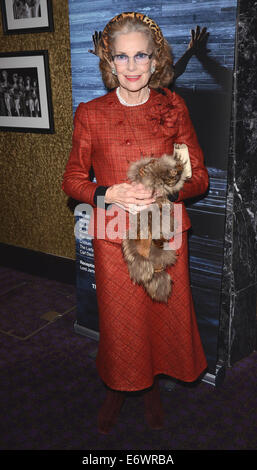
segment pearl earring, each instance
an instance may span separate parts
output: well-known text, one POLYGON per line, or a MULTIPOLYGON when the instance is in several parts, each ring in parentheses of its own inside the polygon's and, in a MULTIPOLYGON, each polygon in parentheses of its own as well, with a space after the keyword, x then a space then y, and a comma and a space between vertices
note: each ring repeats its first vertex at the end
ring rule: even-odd
POLYGON ((117 75, 117 73, 115 69, 116 68, 112 68, 112 74, 117 75))
POLYGON ((155 71, 156 70, 154 65, 151 65, 151 73, 153 74, 155 71))

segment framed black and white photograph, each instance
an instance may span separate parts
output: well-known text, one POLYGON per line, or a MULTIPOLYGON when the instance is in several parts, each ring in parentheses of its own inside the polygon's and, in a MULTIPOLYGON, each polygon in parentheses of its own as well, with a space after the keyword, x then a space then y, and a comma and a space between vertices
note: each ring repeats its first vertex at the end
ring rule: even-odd
POLYGON ((4 34, 17 34, 53 31, 54 30, 52 6, 52 0, 0 0, 2 13, 3 27, 4 34))
POLYGON ((54 128, 53 115, 49 68, 48 51, 43 50, 41 51, 31 51, 0 53, 0 130, 7 131, 49 133, 54 133, 54 128))

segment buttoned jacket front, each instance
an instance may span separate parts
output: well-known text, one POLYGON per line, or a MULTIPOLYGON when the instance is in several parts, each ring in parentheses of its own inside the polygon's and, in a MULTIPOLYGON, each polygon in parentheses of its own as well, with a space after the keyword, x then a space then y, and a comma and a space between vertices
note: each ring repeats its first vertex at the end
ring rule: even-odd
MULTIPOLYGON (((94 194, 97 187, 127 182, 127 171, 130 162, 149 156, 159 157, 165 153, 173 154, 174 143, 187 145, 192 169, 192 178, 184 184, 175 204, 182 204, 182 232, 190 227, 190 220, 184 205, 184 200, 205 193, 208 186, 208 175, 201 150, 184 101, 179 95, 164 88, 161 93, 151 88, 149 100, 145 104, 129 107, 122 105, 119 101, 115 90, 86 103, 80 103, 76 111, 74 119, 74 127, 71 153, 65 170, 62 187, 64 191, 75 200, 89 204, 95 208, 95 224, 98 216, 105 218, 106 225, 114 215, 113 211, 108 215, 109 210, 97 208, 94 202, 94 194), (90 170, 92 166, 96 182, 90 180, 90 170)), ((118 236, 112 241, 120 243, 122 237, 118 236)), ((109 239, 106 232, 102 238, 109 239)))

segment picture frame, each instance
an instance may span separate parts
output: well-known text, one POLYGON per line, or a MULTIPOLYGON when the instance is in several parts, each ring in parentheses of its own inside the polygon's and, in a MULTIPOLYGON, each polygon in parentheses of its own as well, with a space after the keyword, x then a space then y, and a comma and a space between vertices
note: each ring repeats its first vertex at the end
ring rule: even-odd
POLYGON ((0 131, 7 131, 43 133, 54 133, 54 124, 51 92, 48 50, 35 51, 25 51, 0 53, 0 131))
POLYGON ((54 28, 52 4, 52 0, 0 0, 2 15, 3 30, 4 34, 21 34, 30 33, 53 32, 54 28))

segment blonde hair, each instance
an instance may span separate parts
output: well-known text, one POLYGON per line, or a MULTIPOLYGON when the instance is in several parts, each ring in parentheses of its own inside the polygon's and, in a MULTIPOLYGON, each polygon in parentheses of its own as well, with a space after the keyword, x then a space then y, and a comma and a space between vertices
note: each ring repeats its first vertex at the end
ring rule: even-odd
POLYGON ((126 34, 132 32, 141 32, 145 34, 150 42, 150 43, 153 48, 153 56, 156 62, 155 72, 152 75, 149 82, 149 86, 153 88, 165 87, 169 85, 173 78, 174 74, 172 53, 169 44, 165 38, 164 39, 161 49, 155 38, 154 32, 147 25, 137 18, 126 17, 117 22, 110 24, 108 31, 108 52, 100 42, 98 49, 98 53, 100 60, 99 65, 103 81, 107 89, 112 89, 120 85, 116 75, 112 73, 111 63, 112 59, 112 52, 114 45, 114 41, 119 34, 126 34))

